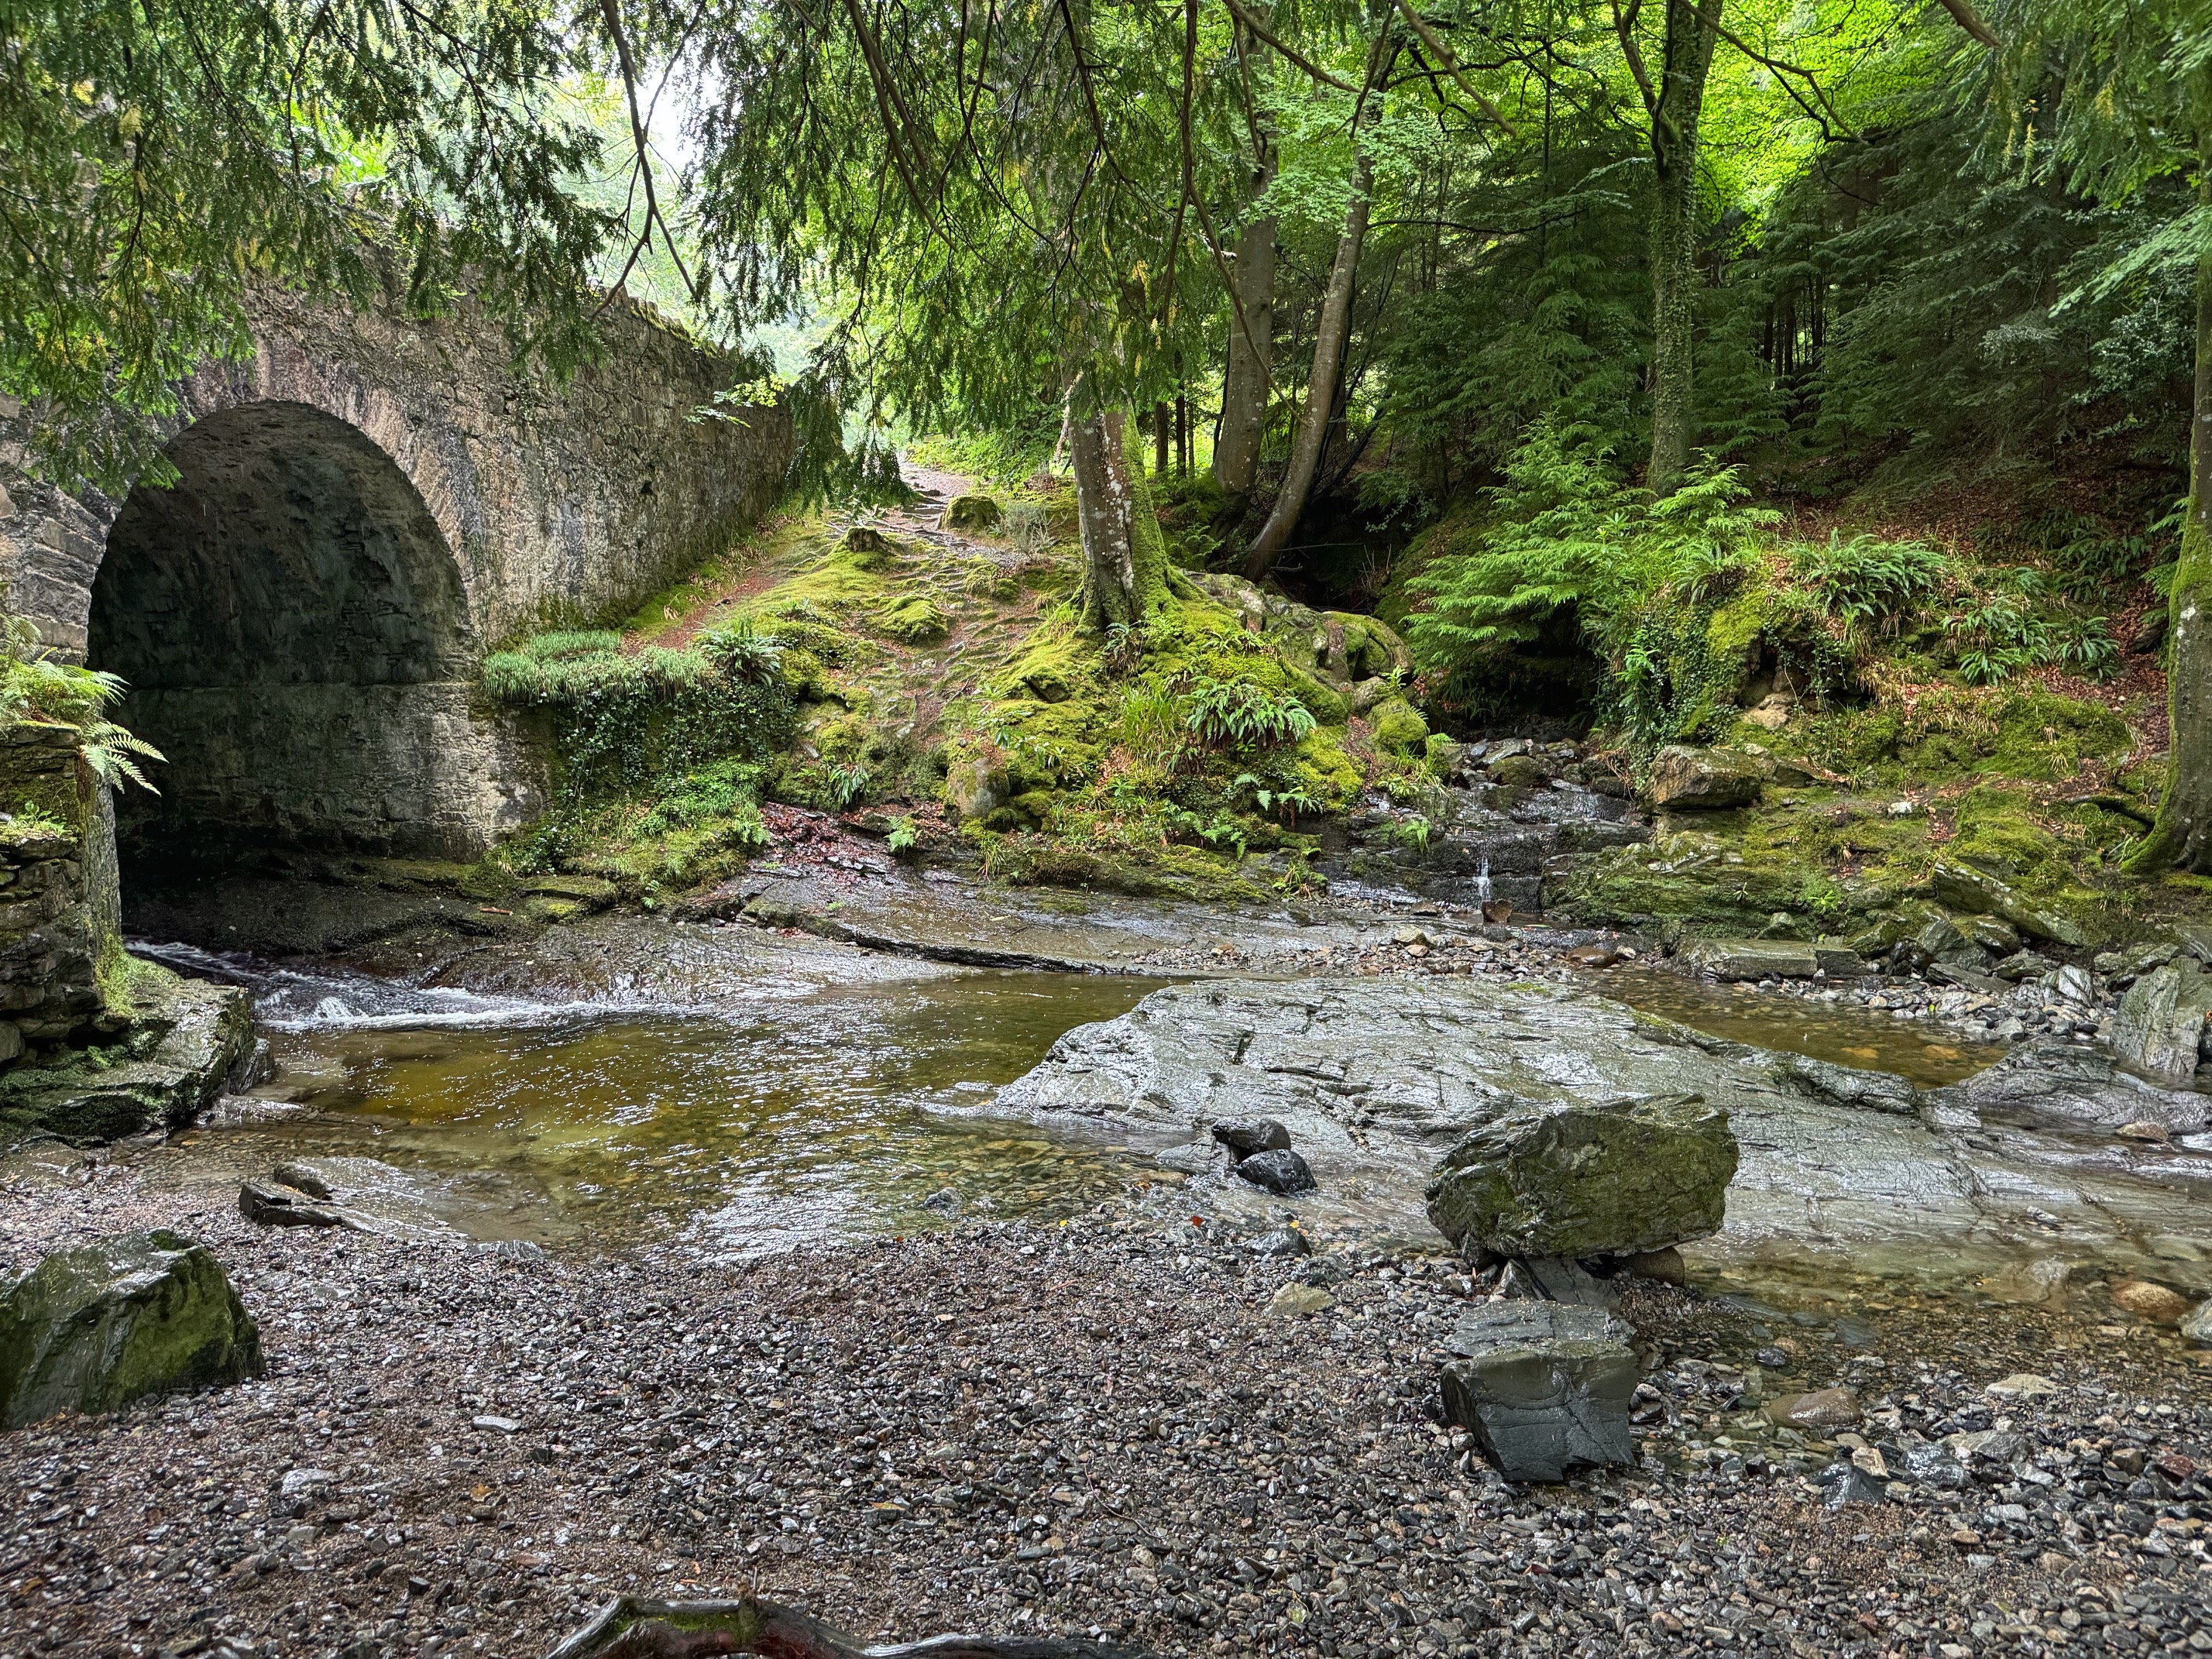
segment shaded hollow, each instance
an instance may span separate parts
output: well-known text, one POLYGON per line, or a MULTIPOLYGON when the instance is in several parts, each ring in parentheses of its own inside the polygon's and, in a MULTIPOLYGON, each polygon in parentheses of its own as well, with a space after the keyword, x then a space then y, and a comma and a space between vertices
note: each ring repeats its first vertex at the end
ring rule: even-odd
POLYGON ((168 756, 155 775, 161 795, 127 790, 118 804, 127 884, 135 863, 183 858, 204 866, 254 845, 470 857, 488 842, 499 793, 493 734, 468 709, 477 653, 455 553, 414 486, 388 455, 351 424, 304 404, 267 402, 225 410, 196 422, 166 452, 180 475, 172 486, 134 489, 115 521, 92 592, 87 660, 130 683, 122 720, 168 756))

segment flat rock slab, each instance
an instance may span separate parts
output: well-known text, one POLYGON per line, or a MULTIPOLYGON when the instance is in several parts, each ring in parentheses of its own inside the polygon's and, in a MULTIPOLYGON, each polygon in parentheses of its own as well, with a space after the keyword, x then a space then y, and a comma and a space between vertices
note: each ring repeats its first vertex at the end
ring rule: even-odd
POLYGON ((19 1427, 66 1410, 91 1413, 111 1411, 139 1397, 239 1382, 262 1373, 259 1334, 217 1261, 205 1247, 164 1230, 121 1234, 48 1256, 29 1272, 0 1285, 0 1426, 19 1427))
POLYGON ((1573 1467, 1632 1465, 1637 1458, 1628 1421, 1628 1405, 1641 1373, 1629 1346, 1632 1333, 1622 1321, 1599 1308, 1535 1300, 1508 1300, 1480 1306, 1461 1317, 1447 1345, 1456 1356, 1441 1370, 1446 1418, 1468 1428, 1504 1476, 1516 1481, 1558 1482, 1573 1467))
MULTIPOLYGON (((1440 1155, 1467 1133, 1530 1104, 1607 1102, 1626 1095, 1696 1093, 1727 1113, 1741 1152, 1721 1233, 1688 1248, 1696 1267, 1736 1265, 1816 1283, 1854 1264, 1944 1282, 1978 1278, 2052 1255, 2148 1273, 2177 1238, 2203 1252, 2196 1267, 2212 1277, 2212 1160, 2187 1151, 2073 1133, 2061 1109, 2075 1084, 2057 1084, 2031 1122, 1991 1124, 1959 1090, 1932 1091, 1925 1115, 1903 1079, 1734 1043, 1566 987, 1439 980, 1206 981, 1156 991, 1126 1016, 1068 1031, 1038 1066, 998 1094, 999 1108, 1127 1146, 1201 1175, 1189 1196, 1263 1221, 1268 1196, 1229 1178, 1211 1127, 1225 1117, 1279 1121, 1320 1181, 1320 1191, 1295 1200, 1310 1228, 1432 1238, 1424 1192, 1440 1155)), ((2071 1048, 2091 1109, 2143 1119, 2147 1089, 2087 1048, 2071 1048), (2096 1090, 2124 1091, 2098 1106, 2096 1090)), ((1988 1107, 2000 1116, 2034 1080, 2026 1064, 1985 1086, 1988 1107)), ((2175 1106, 2201 1112, 2203 1096, 2175 1106)))

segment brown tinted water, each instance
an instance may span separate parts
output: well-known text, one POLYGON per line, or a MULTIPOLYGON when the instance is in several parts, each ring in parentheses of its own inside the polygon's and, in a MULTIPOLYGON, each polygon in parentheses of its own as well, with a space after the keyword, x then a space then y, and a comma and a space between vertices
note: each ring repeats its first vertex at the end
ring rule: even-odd
POLYGON ((1967 1042, 1923 1021, 1906 1019, 1853 1002, 1828 1003, 1697 981, 1675 974, 1621 966, 1586 980, 1592 992, 1718 1036, 1761 1048, 1805 1055, 1850 1066, 1893 1073, 1923 1088, 1957 1083, 1991 1065, 2007 1051, 2005 1044, 1967 1042))
POLYGON ((278 1078, 257 1093, 308 1109, 308 1116, 199 1134, 196 1167, 219 1146, 225 1163, 248 1174, 298 1158, 369 1158, 406 1171, 430 1215, 482 1237, 535 1237, 697 1229, 750 1251, 823 1237, 916 1231, 966 1215, 1052 1217, 1073 1212, 1146 1176, 1115 1149, 1058 1139, 1030 1124, 985 1115, 993 1090, 1030 1069, 1067 1028, 1126 1012, 1158 982, 1126 977, 986 973, 834 990, 763 1004, 744 1018, 665 1014, 434 1025, 311 1024, 274 1037, 278 1078))

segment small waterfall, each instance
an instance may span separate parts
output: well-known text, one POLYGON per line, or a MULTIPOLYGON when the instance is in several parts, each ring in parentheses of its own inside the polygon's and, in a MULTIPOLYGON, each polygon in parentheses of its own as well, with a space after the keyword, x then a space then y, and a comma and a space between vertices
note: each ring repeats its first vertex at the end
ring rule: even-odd
POLYGON ((1489 857, 1486 853, 1480 859, 1479 872, 1475 878, 1475 890, 1478 902, 1486 902, 1492 897, 1489 857))

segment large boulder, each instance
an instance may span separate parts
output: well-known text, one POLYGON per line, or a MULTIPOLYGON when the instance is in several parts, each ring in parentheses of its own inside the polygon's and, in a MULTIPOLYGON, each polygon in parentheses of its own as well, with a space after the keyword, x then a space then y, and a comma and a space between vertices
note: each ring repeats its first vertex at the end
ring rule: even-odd
POLYGON ((2113 1057, 2092 1048, 2051 1039, 2016 1047, 1996 1064, 1957 1085, 1929 1093, 1930 1118, 1939 1127, 1971 1128, 1988 1123, 2039 1128, 2113 1130, 2130 1124, 2155 1123, 2174 1133, 2193 1133, 2212 1121, 2212 1096, 2153 1084, 2118 1066, 2113 1057))
POLYGON ((1462 1139, 1443 1158, 1426 1192, 1428 1214, 1439 1231, 1456 1243, 1507 1257, 1555 1256, 1582 1259, 1650 1251, 1713 1234, 1723 1224, 1726 1188, 1738 1165, 1738 1148, 1725 1111, 1693 1094, 1514 1110, 1462 1139))
POLYGON ((2212 1015, 2212 980, 2191 961, 2180 961, 2154 969, 2139 977, 2123 997, 2108 1039, 2113 1054, 2136 1073, 2154 1082, 2172 1088, 2188 1085, 2196 1073, 2209 1015, 2212 1015))
POLYGON ((1753 805, 1760 799, 1765 772, 1756 758, 1731 750, 1670 744, 1658 752, 1651 770, 1648 795, 1652 806, 1671 811, 1738 808, 1753 805))
POLYGON ((1572 1467, 1633 1464, 1636 1455, 1626 1413, 1639 1376, 1626 1324, 1600 1308, 1539 1300, 1506 1300, 1479 1306, 1461 1318, 1447 1346, 1457 1357, 1444 1363, 1441 1379, 1446 1418, 1466 1427, 1507 1480, 1556 1482, 1572 1467))
POLYGON ((18 1427, 64 1411, 110 1412, 138 1397, 235 1382, 262 1373, 263 1362, 258 1330, 214 1255, 205 1247, 165 1231, 129 1232, 48 1256, 37 1267, 0 1287, 0 1426, 18 1427))

